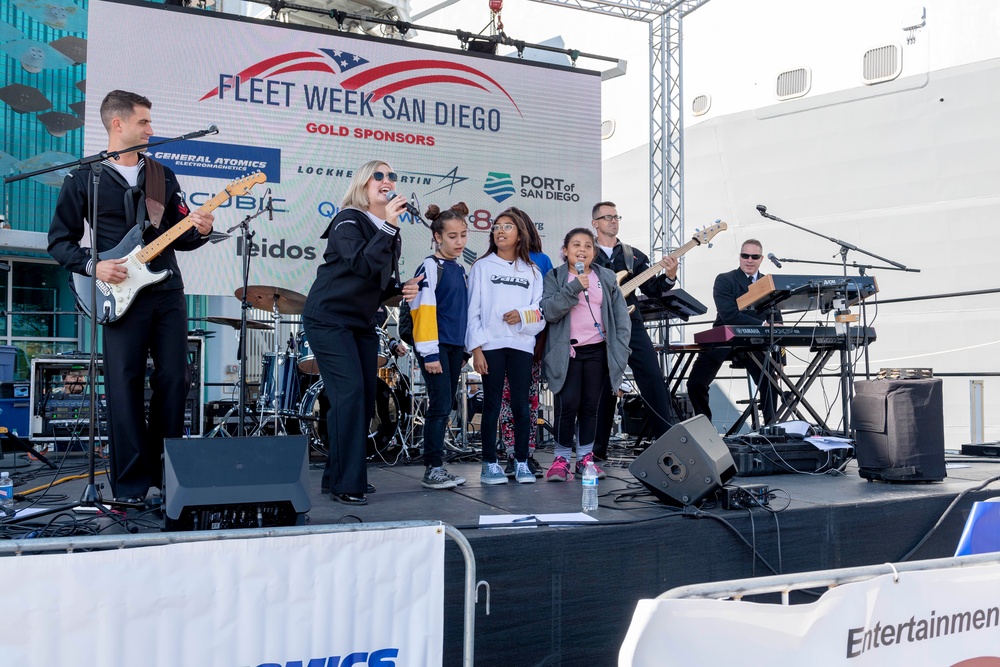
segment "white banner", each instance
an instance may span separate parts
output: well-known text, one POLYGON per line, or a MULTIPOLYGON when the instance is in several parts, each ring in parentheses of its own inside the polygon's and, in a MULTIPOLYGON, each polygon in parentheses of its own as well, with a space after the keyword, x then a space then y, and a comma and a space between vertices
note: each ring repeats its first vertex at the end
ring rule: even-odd
MULTIPOLYGON (((597 73, 407 44, 324 32, 272 22, 252 22, 210 12, 180 13, 152 3, 140 6, 95 0, 89 10, 86 153, 107 148, 107 135, 99 121, 99 103, 109 90, 126 89, 150 97, 155 138, 179 136, 217 124, 219 134, 153 148, 150 153, 176 171, 192 205, 200 206, 239 176, 261 169, 268 181, 216 210, 216 231, 223 231, 258 209, 269 186, 274 197, 274 215, 255 218, 250 284, 269 284, 307 293, 326 245, 320 235, 339 208, 354 169, 370 159, 385 159, 400 177, 396 189, 425 211, 432 202, 444 208, 463 200, 470 207, 470 239, 463 259, 467 265, 486 250, 492 216, 511 205, 524 209, 540 226, 545 250, 556 263, 564 234, 573 227, 590 225, 590 207, 601 199, 600 78, 597 73)), ((231 295, 240 284, 243 243, 234 237, 179 256, 188 293, 231 295)), ((402 278, 410 277, 431 249, 431 234, 423 224, 408 216, 404 220, 402 278)))
POLYGON ((416 665, 441 665, 443 636, 444 531, 435 526, 383 530, 191 543, 85 553, 0 557, 1 599, 8 616, 0 626, 0 664, 24 667, 114 667, 200 665, 216 667, 324 667, 416 665))
POLYGON ((903 573, 896 583, 891 575, 834 588, 812 604, 785 606, 744 602, 696 600, 640 600, 620 653, 619 666, 650 666, 717 667, 726 660, 742 665, 777 667, 877 666, 902 665, 909 667, 984 667, 1000 665, 1000 571, 996 566, 903 573))

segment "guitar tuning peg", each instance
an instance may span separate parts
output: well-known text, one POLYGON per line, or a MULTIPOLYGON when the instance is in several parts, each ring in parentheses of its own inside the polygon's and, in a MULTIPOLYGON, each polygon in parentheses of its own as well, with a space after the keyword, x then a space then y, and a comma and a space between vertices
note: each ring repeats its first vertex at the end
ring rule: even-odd
POLYGON ((707 244, 707 248, 711 248, 715 245, 711 242, 707 244))

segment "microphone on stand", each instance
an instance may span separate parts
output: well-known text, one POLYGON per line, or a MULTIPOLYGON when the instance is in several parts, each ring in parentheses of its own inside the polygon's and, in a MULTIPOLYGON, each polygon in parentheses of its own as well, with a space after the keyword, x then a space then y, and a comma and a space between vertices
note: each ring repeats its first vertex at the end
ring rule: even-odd
POLYGON ((756 206, 756 209, 762 216, 766 214, 766 210, 767 210, 765 205, 760 205, 760 204, 756 206))
MULTIPOLYGON (((576 262, 574 266, 576 273, 577 271, 578 276, 582 276, 585 269, 585 266, 583 262, 576 262)), ((587 289, 584 289, 583 292, 586 301, 589 303, 589 294, 587 289)))
POLYGON ((783 266, 773 253, 768 253, 767 257, 777 268, 781 268, 783 266))

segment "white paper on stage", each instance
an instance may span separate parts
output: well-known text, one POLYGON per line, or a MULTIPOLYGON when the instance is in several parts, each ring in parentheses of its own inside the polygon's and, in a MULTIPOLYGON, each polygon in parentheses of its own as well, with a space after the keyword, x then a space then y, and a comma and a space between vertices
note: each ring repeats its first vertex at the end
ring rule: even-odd
POLYGON ((356 657, 346 664, 441 665, 443 637, 444 531, 438 526, 281 537, 197 542, 86 553, 32 555, 0 558, 1 600, 9 612, 6 623, 0 624, 0 655, 3 664, 24 667, 111 667, 201 665, 248 667, 323 659, 325 664, 340 665, 350 654, 356 657))
MULTIPOLYGON (((179 136, 216 124, 219 134, 150 148, 153 156, 175 171, 192 207, 202 205, 236 178, 260 169, 268 181, 216 208, 216 231, 224 231, 258 210, 269 187, 275 212, 252 220, 256 236, 249 282, 308 292, 327 244, 321 236, 340 206, 354 169, 371 159, 386 160, 399 177, 396 189, 424 212, 431 203, 445 208, 462 201, 470 207, 468 245, 460 260, 468 265, 487 250, 492 216, 513 205, 525 210, 538 225, 547 253, 555 260, 566 231, 589 225, 591 206, 601 199, 600 75, 583 69, 534 64, 514 58, 489 58, 458 50, 437 49, 296 27, 277 22, 241 20, 212 12, 175 12, 153 3, 139 5, 93 0, 89 7, 87 118, 99 119, 99 103, 113 89, 131 90, 150 97, 155 138, 179 136), (122 57, 134 53, 151 54, 142 58, 122 57)), ((189 294, 231 295, 239 285, 244 248, 238 235, 177 255, 189 294)), ((400 277, 409 278, 432 249, 429 227, 405 213, 401 227, 403 250, 400 277)), ((107 135, 100 122, 86 124, 85 153, 107 149, 107 135)))
POLYGON ((994 566, 902 573, 896 583, 891 575, 837 587, 812 604, 786 606, 745 602, 701 600, 640 600, 619 656, 619 667, 717 667, 727 656, 740 665, 766 665, 770 667, 886 666, 940 667, 982 657, 983 661, 970 664, 995 665, 1000 658, 1000 567, 994 566))

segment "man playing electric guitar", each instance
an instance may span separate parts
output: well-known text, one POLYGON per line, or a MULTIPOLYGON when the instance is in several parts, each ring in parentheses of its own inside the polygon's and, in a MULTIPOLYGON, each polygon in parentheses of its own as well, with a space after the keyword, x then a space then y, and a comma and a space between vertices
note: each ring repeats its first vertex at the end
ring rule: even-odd
MULTIPOLYGON (((148 227, 143 236, 148 243, 185 218, 194 226, 149 263, 153 271, 170 270, 170 277, 139 292, 125 314, 103 328, 104 375, 107 399, 112 489, 117 500, 142 503, 151 487, 162 485, 161 458, 164 437, 181 437, 184 432, 184 406, 189 387, 187 350, 187 306, 174 250, 193 250, 207 243, 215 217, 204 211, 189 212, 173 171, 134 151, 101 162, 97 214, 97 248, 100 253, 114 248, 137 223, 148 227), (147 424, 143 400, 148 355, 155 364, 150 379, 152 393, 147 424)), ((129 270, 126 259, 105 259, 92 264, 89 249, 80 245, 90 213, 94 164, 77 168, 64 179, 48 235, 48 252, 66 269, 116 286, 127 279, 129 270)), ((117 90, 106 94, 99 112, 109 137, 108 152, 148 143, 152 134, 150 100, 138 94, 117 90)))
MULTIPOLYGON (((650 427, 650 436, 654 441, 669 429, 672 419, 669 399, 657 356, 642 319, 639 309, 635 307, 631 311, 632 329, 628 364, 645 405, 650 427)), ((593 206, 592 217, 600 248, 594 262, 618 272, 623 271, 636 275, 650 268, 649 259, 644 253, 621 243, 617 238, 620 220, 615 203, 601 202, 593 206)), ((598 416, 596 437, 593 453, 598 458, 605 459, 614 418, 616 386, 601 399, 598 416)), ((659 261, 664 273, 651 278, 639 287, 647 297, 657 297, 674 287, 678 268, 678 260, 668 255, 659 261)), ((638 306, 634 293, 626 296, 628 306, 638 306)))

